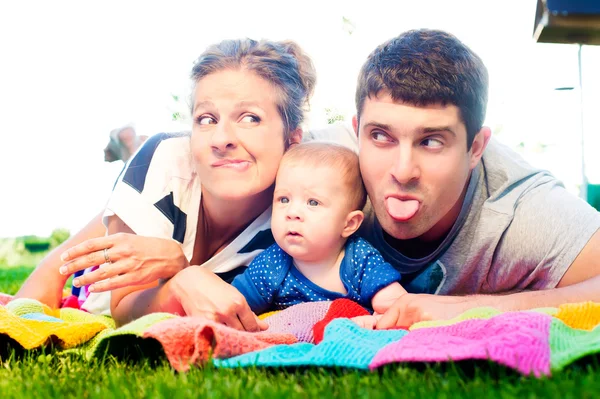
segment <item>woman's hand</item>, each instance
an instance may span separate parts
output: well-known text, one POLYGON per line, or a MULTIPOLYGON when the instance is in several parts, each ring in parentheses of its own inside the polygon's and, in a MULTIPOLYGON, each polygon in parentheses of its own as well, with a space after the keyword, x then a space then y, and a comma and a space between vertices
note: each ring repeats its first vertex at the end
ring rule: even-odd
POLYGON ((254 331, 260 331, 268 328, 267 323, 259 319, 251 310, 244 297, 239 291, 212 272, 199 266, 191 266, 180 272, 165 284, 170 285, 170 292, 183 309, 187 316, 201 316, 239 330, 254 331))
POLYGON ((66 263, 59 269, 61 274, 66 275, 97 265, 107 263, 103 267, 72 280, 74 286, 82 286, 90 284, 89 291, 94 292, 108 291, 127 286, 147 284, 157 280, 170 278, 189 265, 179 243, 175 241, 167 239, 140 236, 127 233, 119 233, 103 237, 87 240, 65 251, 61 256, 62 261, 66 263))

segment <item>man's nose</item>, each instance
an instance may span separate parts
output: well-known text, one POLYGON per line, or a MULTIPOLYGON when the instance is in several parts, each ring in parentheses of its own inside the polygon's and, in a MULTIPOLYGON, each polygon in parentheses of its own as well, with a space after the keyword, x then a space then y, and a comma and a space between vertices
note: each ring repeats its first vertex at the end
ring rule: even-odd
POLYGON ((397 182, 401 184, 406 184, 420 177, 420 168, 418 162, 417 155, 410 145, 407 145, 400 147, 397 157, 393 165, 391 172, 392 175, 397 182))

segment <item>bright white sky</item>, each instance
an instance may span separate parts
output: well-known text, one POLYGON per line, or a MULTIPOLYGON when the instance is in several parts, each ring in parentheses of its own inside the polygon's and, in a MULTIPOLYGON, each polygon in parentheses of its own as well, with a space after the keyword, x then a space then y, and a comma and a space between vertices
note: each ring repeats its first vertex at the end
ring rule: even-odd
MULTIPOLYGON (((380 43, 408 29, 425 27, 449 30, 474 49, 487 65, 492 79, 487 121, 499 139, 513 146, 524 142, 523 153, 531 163, 551 170, 574 191, 581 179, 579 91, 553 91, 554 87, 577 86, 577 46, 535 44, 532 36, 536 0, 377 1, 312 1, 292 2, 255 0, 237 3, 225 1, 115 1, 89 2, 56 0, 4 2, 0 6, 0 145, 0 237, 30 234, 47 235, 57 226, 77 230, 102 209, 122 164, 104 164, 102 151, 112 128, 132 121, 141 135, 187 128, 170 121, 174 105, 170 93, 186 96, 190 85, 187 77, 193 61, 207 45, 228 38, 244 37, 295 40, 312 56, 319 76, 310 119, 312 128, 325 125, 324 108, 335 108, 349 118, 352 113, 356 75, 367 54, 380 43), (353 33, 349 35, 343 17, 353 22, 353 33), (548 145, 542 154, 540 143, 548 145)), ((600 52, 596 46, 583 48, 587 169, 590 180, 600 184, 600 162, 592 151, 599 145, 598 116, 600 77, 589 73, 600 65, 600 52)))

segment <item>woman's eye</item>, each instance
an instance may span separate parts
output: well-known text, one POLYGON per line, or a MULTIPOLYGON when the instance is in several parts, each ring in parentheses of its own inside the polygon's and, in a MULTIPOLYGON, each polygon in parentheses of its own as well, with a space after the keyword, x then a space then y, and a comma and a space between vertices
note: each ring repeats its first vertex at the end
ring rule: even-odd
POLYGON ((256 117, 258 116, 250 115, 245 115, 241 120, 241 122, 248 123, 256 123, 260 122, 260 118, 256 117))
POLYGON ((280 203, 285 204, 289 203, 289 199, 286 197, 281 197, 279 200, 280 203))
POLYGON ((197 123, 201 125, 205 125, 214 124, 216 123, 216 121, 213 117, 207 116, 201 116, 197 119, 197 123))
POLYGON ((311 199, 309 200, 308 201, 308 205, 311 206, 318 206, 319 204, 319 202, 317 200, 311 199))
POLYGON ((444 145, 443 144, 440 140, 432 138, 428 138, 422 141, 422 143, 427 147, 432 148, 440 148, 444 145))

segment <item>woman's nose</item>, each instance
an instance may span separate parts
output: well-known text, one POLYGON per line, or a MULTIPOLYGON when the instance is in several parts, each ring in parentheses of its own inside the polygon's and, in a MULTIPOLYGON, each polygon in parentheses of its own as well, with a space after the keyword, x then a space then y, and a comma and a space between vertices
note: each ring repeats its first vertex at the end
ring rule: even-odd
POLYGON ((235 148, 237 144, 237 137, 234 129, 228 122, 220 121, 216 126, 211 137, 211 147, 216 150, 221 152, 225 152, 226 150, 235 148))

